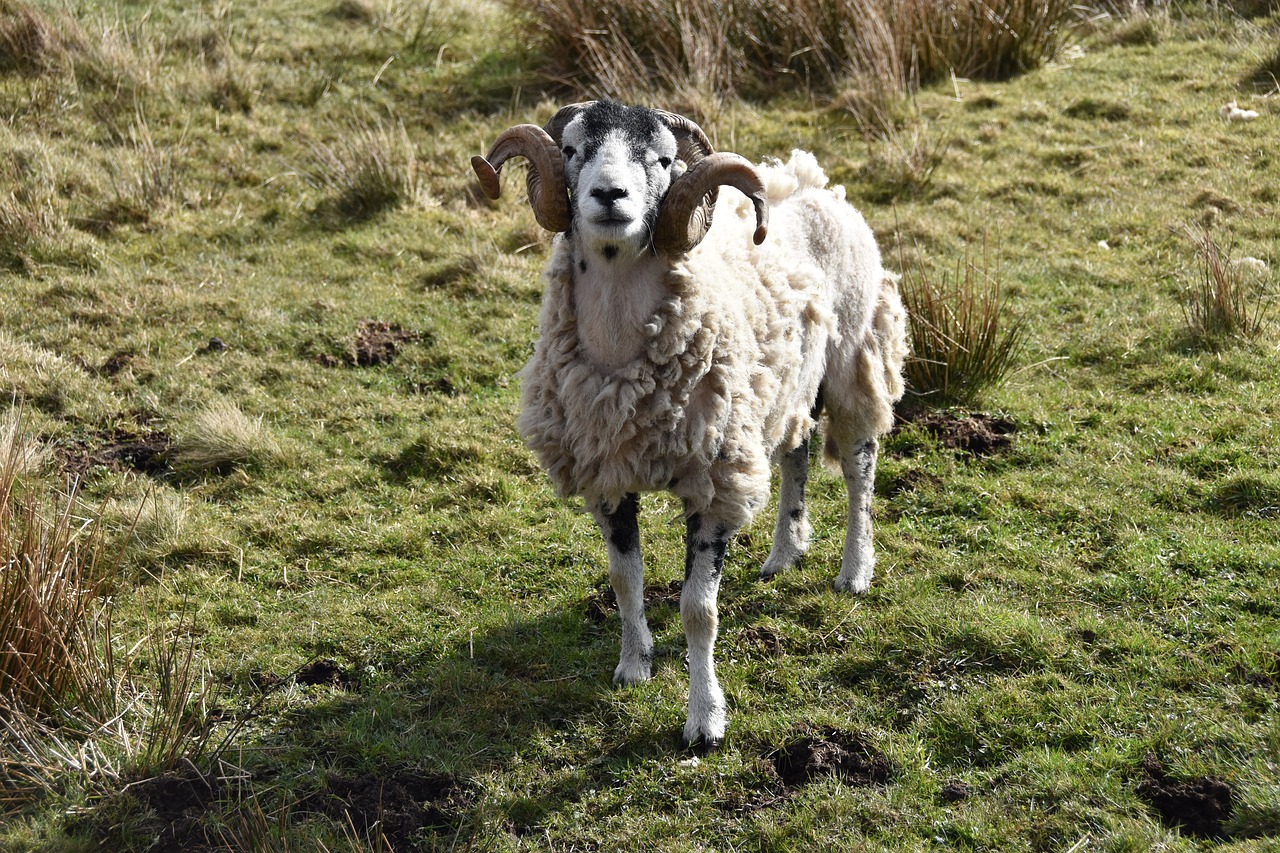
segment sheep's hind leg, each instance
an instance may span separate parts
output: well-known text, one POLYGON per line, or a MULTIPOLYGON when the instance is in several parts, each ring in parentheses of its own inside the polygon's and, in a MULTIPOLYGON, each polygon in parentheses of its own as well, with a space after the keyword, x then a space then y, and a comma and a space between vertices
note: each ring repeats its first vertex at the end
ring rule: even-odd
POLYGON ((871 505, 874 488, 874 477, 879 444, 876 438, 871 438, 850 447, 840 447, 840 458, 848 494, 848 516, 846 537, 841 570, 835 584, 836 590, 862 593, 869 588, 874 572, 875 557, 872 539, 871 518, 871 505))
POLYGON ((716 677, 714 662, 714 647, 718 629, 717 596, 728 542, 734 532, 728 525, 695 513, 687 518, 686 570, 680 605, 682 621, 688 643, 689 697, 687 721, 682 734, 686 747, 701 743, 704 748, 713 749, 723 741, 727 724, 725 700, 716 677))
POLYGON ((639 541, 638 514, 638 496, 628 493, 613 510, 599 506, 593 513, 604 535, 607 545, 610 582, 615 594, 622 626, 620 659, 613 676, 613 683, 620 685, 631 685, 650 679, 653 656, 653 642, 644 613, 644 570, 639 541))
POLYGON ((808 549, 812 529, 807 517, 805 495, 809 465, 809 442, 807 437, 800 445, 784 454, 780 461, 780 484, 778 516, 771 551, 760 572, 760 579, 767 580, 784 570, 794 566, 808 549))

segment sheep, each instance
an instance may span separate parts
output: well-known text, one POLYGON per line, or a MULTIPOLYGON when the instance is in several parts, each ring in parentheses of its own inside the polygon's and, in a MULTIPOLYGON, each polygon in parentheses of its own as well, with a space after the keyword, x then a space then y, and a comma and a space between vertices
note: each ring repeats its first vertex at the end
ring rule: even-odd
POLYGON ((637 518, 640 493, 666 490, 682 499, 686 524, 686 558, 680 610, 688 645, 689 697, 683 743, 715 748, 724 738, 728 716, 712 658, 718 629, 717 596, 727 545, 769 498, 772 459, 779 463, 781 485, 774 541, 759 576, 766 580, 799 561, 812 537, 805 504, 810 435, 825 410, 825 453, 842 467, 850 505, 838 590, 861 592, 869 587, 874 565, 870 512, 879 436, 891 429, 894 403, 903 395, 901 368, 906 355, 905 314, 892 273, 884 271, 873 233, 839 188, 831 191, 813 155, 796 150, 787 165, 775 160, 756 167, 735 153, 715 152, 703 130, 682 115, 604 100, 564 106, 545 126, 518 125, 499 135, 488 156, 471 159, 482 189, 493 200, 500 196, 498 169, 513 156, 526 157, 528 197, 539 225, 557 233, 543 277, 545 287, 534 354, 520 374, 523 400, 517 427, 562 497, 581 496, 603 534, 622 627, 620 659, 612 678, 617 685, 633 685, 650 678, 654 644, 643 612, 643 568, 637 518))

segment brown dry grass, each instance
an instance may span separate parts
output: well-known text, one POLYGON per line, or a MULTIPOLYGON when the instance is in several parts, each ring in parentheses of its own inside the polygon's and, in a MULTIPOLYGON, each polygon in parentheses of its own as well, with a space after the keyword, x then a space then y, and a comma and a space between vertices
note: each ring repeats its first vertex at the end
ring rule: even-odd
POLYGON ((583 92, 629 98, 652 91, 655 84, 670 91, 693 89, 723 95, 764 96, 800 90, 833 93, 848 86, 869 93, 897 92, 946 75, 1000 79, 1039 65, 1056 54, 1076 14, 1067 0, 962 0, 948 4, 932 0, 812 0, 727 4, 709 0, 610 0, 535 0, 531 3, 507 1, 515 13, 527 15, 548 61, 548 75, 583 92))

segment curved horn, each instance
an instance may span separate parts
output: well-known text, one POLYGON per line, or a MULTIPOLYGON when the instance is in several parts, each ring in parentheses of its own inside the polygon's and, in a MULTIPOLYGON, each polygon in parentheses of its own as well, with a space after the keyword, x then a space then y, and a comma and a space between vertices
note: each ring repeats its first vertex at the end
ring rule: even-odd
POLYGON ((526 180, 529 199, 536 219, 544 229, 555 232, 567 232, 572 222, 559 145, 543 128, 530 124, 521 124, 504 131, 495 141, 487 157, 473 156, 471 163, 485 195, 493 200, 500 197, 499 171, 505 162, 513 157, 522 156, 530 160, 526 180))
POLYGON ((699 125, 684 116, 661 110, 653 110, 663 120, 676 138, 678 149, 677 156, 691 167, 714 151, 711 142, 699 125))
POLYGON ((749 197, 755 209, 756 223, 753 240, 757 246, 766 238, 768 227, 768 211, 766 190, 754 167, 744 158, 733 153, 721 152, 708 155, 673 182, 659 212, 654 228, 653 245, 656 251, 668 254, 677 254, 691 251, 704 237, 711 224, 711 209, 703 204, 704 198, 722 185, 732 186, 749 197))
POLYGON ((593 105, 596 101, 586 101, 563 106, 544 126, 544 130, 556 143, 558 147, 561 143, 563 131, 567 124, 583 110, 593 105))

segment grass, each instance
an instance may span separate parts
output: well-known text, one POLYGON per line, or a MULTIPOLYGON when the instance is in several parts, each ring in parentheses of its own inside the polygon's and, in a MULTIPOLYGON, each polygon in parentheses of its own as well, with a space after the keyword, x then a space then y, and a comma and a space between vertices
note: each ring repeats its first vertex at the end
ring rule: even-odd
POLYGON ((48 48, 0 63, 0 223, 0 339, 0 406, 23 411, 23 498, 60 494, 79 477, 78 517, 94 516, 118 568, 110 577, 115 716, 78 725, 4 714, 0 758, 6 802, 0 849, 51 851, 209 846, 292 850, 773 849, 1151 850, 1266 849, 1277 836, 1278 465, 1274 316, 1256 334, 1196 344, 1183 309, 1202 257, 1185 223, 1208 223, 1232 257, 1266 261, 1258 286, 1274 292, 1280 166, 1272 153, 1277 108, 1268 77, 1280 21, 1197 4, 1157 11, 1152 33, 1123 32, 1127 18, 1096 18, 1055 61, 1000 80, 944 75, 868 130, 869 98, 855 86, 796 87, 802 56, 765 99, 690 94, 716 146, 757 158, 809 148, 875 227, 891 265, 942 284, 988 241, 1004 308, 1026 331, 1016 368, 962 412, 944 410, 887 438, 877 476, 877 582, 856 601, 830 591, 845 516, 840 477, 816 470, 810 481, 814 547, 802 566, 768 585, 750 580, 769 549, 767 511, 732 545, 723 583, 719 669, 733 712, 726 747, 697 761, 678 747, 686 685, 676 591, 683 555, 675 502, 646 497, 642 519, 657 658, 651 683, 614 691, 618 622, 606 599, 605 553, 590 517, 558 501, 513 429, 549 243, 520 201, 476 202, 466 161, 510 124, 546 120, 568 96, 539 72, 552 66, 504 4, 303 1, 212 5, 65 2, 0 7, 0 30, 35 20, 48 48), (352 175, 381 156, 412 169, 418 193, 359 216, 339 213, 340 185, 320 179, 322 149, 343 157, 352 175), (1203 813, 1224 784, 1234 796, 1214 839, 1158 809, 1161 791, 1199 792, 1203 813), (1230 99, 1261 116, 1228 125, 1216 113, 1230 99), (172 187, 143 204, 146 163, 172 187), (112 42, 100 73, 78 52, 112 42), (368 151, 364 131, 388 135, 368 151))
POLYGON ((1073 22, 1073 6, 1062 2, 1037 3, 1014 0, 999 3, 863 2, 849 4, 818 0, 804 2, 724 5, 704 0, 684 4, 659 0, 619 0, 594 4, 543 0, 507 5, 527 18, 544 47, 549 74, 583 91, 629 95, 649 91, 656 84, 676 93, 695 91, 710 95, 761 94, 808 89, 830 92, 851 86, 880 96, 949 75, 1000 80, 1052 60, 1073 22))
POLYGON ((917 410, 976 404, 984 392, 999 386, 1009 375, 1026 343, 1028 331, 1025 318, 1008 316, 1008 299, 1002 292, 998 273, 993 277, 985 258, 981 269, 968 257, 954 274, 935 278, 925 269, 905 263, 901 291, 910 321, 909 331, 911 355, 905 368, 909 395, 906 407, 917 410))
POLYGON ((1220 247, 1209 228, 1188 233, 1197 250, 1198 262, 1197 277, 1184 296, 1184 310, 1189 334, 1195 343, 1208 346, 1218 345, 1233 338, 1255 339, 1266 333, 1271 327, 1269 312, 1274 296, 1265 290, 1266 263, 1251 257, 1252 264, 1243 264, 1234 260, 1220 247))

